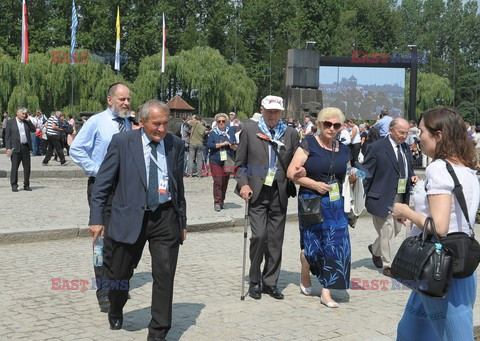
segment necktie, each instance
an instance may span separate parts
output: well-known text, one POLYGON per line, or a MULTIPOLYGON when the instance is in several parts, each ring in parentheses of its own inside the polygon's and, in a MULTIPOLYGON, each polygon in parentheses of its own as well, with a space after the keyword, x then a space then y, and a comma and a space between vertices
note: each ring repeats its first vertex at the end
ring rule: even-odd
POLYGON ((400 145, 397 145, 397 163, 399 168, 400 174, 400 178, 405 178, 405 166, 401 150, 400 145))
MULTIPOLYGON (((275 146, 274 145, 270 144, 271 150, 270 157, 269 168, 274 168, 275 166, 276 159, 276 155, 273 149, 275 146)), ((274 139, 275 135, 275 131, 272 129, 269 130, 271 135, 272 140, 274 139)))
POLYGON ((126 131, 125 122, 124 124, 124 119, 119 117, 115 118, 115 121, 117 121, 119 130, 119 132, 123 132, 126 131))
MULTIPOLYGON (((147 202, 148 206, 151 211, 155 211, 159 204, 158 191, 158 175, 157 166, 155 162, 150 158, 149 171, 149 182, 147 198, 147 202)), ((149 144, 151 148, 151 154, 157 161, 157 153, 156 148, 159 142, 151 141, 149 144)))

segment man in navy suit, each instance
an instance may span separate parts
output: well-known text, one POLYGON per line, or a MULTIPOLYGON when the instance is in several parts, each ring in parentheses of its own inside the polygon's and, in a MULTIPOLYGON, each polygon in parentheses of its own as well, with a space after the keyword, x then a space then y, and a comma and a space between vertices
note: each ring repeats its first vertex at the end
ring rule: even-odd
POLYGON ((32 149, 31 132, 35 132, 35 127, 28 116, 26 108, 19 108, 16 113, 16 118, 7 121, 5 132, 5 137, 6 153, 11 159, 12 164, 10 177, 12 190, 14 192, 18 192, 18 169, 21 162, 24 170, 24 191, 31 191, 30 184, 31 160, 30 152, 32 149))
POLYGON ((171 326, 172 314, 173 286, 179 248, 186 236, 186 205, 183 180, 184 142, 179 138, 168 132, 170 110, 163 102, 152 100, 145 103, 140 110, 140 121, 141 129, 120 133, 113 136, 106 155, 97 175, 91 196, 90 221, 90 231, 96 240, 104 230, 104 219, 103 210, 112 187, 116 187, 113 199, 109 228, 109 236, 113 241, 109 275, 111 281, 109 294, 110 306, 108 317, 111 329, 121 329, 123 321, 123 308, 127 300, 129 284, 125 285, 132 277, 134 268, 141 258, 144 245, 148 239, 152 262, 152 271, 153 283, 151 313, 152 317, 149 327, 148 340, 163 340, 171 326))
POLYGON ((383 268, 383 274, 391 277, 391 271, 390 267, 396 251, 395 246, 395 237, 401 230, 401 224, 393 219, 389 212, 389 207, 398 202, 409 204, 411 186, 415 184, 418 180, 413 171, 412 164, 412 157, 408 146, 405 142, 409 128, 409 124, 404 118, 397 118, 390 123, 389 135, 370 144, 367 148, 363 165, 368 177, 365 181, 366 207, 368 212, 372 214, 374 225, 378 235, 374 243, 368 246, 374 265, 379 268, 383 268))

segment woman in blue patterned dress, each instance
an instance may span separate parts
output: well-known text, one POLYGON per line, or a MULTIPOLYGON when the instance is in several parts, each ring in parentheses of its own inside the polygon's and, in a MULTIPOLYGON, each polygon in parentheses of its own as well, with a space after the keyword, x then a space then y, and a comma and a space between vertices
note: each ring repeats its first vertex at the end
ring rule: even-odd
MULTIPOLYGON (((351 254, 347 215, 344 211, 344 202, 341 193, 341 189, 351 157, 349 148, 334 139, 346 118, 339 108, 328 107, 321 110, 317 119, 318 130, 316 134, 305 138, 296 152, 290 164, 287 174, 288 178, 293 178, 294 171, 304 166, 306 172, 306 176, 295 180, 300 185, 299 198, 322 197, 323 223, 303 227, 300 221, 300 235, 302 251, 310 267, 310 271, 316 276, 322 286, 321 303, 330 308, 338 308, 338 303, 333 300, 330 293, 330 289, 349 289, 350 280, 351 254)), ((352 171, 350 175, 350 182, 357 181, 352 171)))

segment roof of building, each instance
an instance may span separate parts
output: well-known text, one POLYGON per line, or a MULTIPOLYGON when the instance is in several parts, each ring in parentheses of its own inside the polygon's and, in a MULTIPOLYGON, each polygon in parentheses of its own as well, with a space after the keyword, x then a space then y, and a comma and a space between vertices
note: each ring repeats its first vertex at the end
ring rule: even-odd
POLYGON ((176 95, 176 96, 172 98, 168 103, 167 101, 167 106, 172 110, 185 110, 192 111, 195 109, 186 102, 180 96, 176 95))

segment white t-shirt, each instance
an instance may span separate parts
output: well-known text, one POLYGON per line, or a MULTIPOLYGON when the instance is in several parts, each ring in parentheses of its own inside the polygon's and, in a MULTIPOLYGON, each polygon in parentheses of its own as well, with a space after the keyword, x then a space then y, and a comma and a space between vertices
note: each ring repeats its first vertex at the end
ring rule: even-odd
POLYGON ((359 128, 356 124, 352 129, 351 128, 350 134, 352 130, 356 128, 356 134, 353 138, 351 142, 351 144, 354 144, 361 143, 361 140, 359 128))
MULTIPOLYGON (((448 233, 457 232, 464 232, 470 234, 468 225, 456 197, 453 192, 454 182, 443 160, 435 160, 426 168, 425 181, 419 181, 414 188, 414 202, 416 211, 425 215, 430 216, 430 210, 427 195, 440 194, 451 194, 453 198, 450 217, 450 221, 448 233)), ((466 167, 452 164, 454 170, 461 185, 462 185, 470 222, 473 228, 480 199, 480 189, 479 182, 476 175, 476 171, 466 167)), ((414 225, 411 231, 412 236, 421 234, 422 230, 414 225)))

